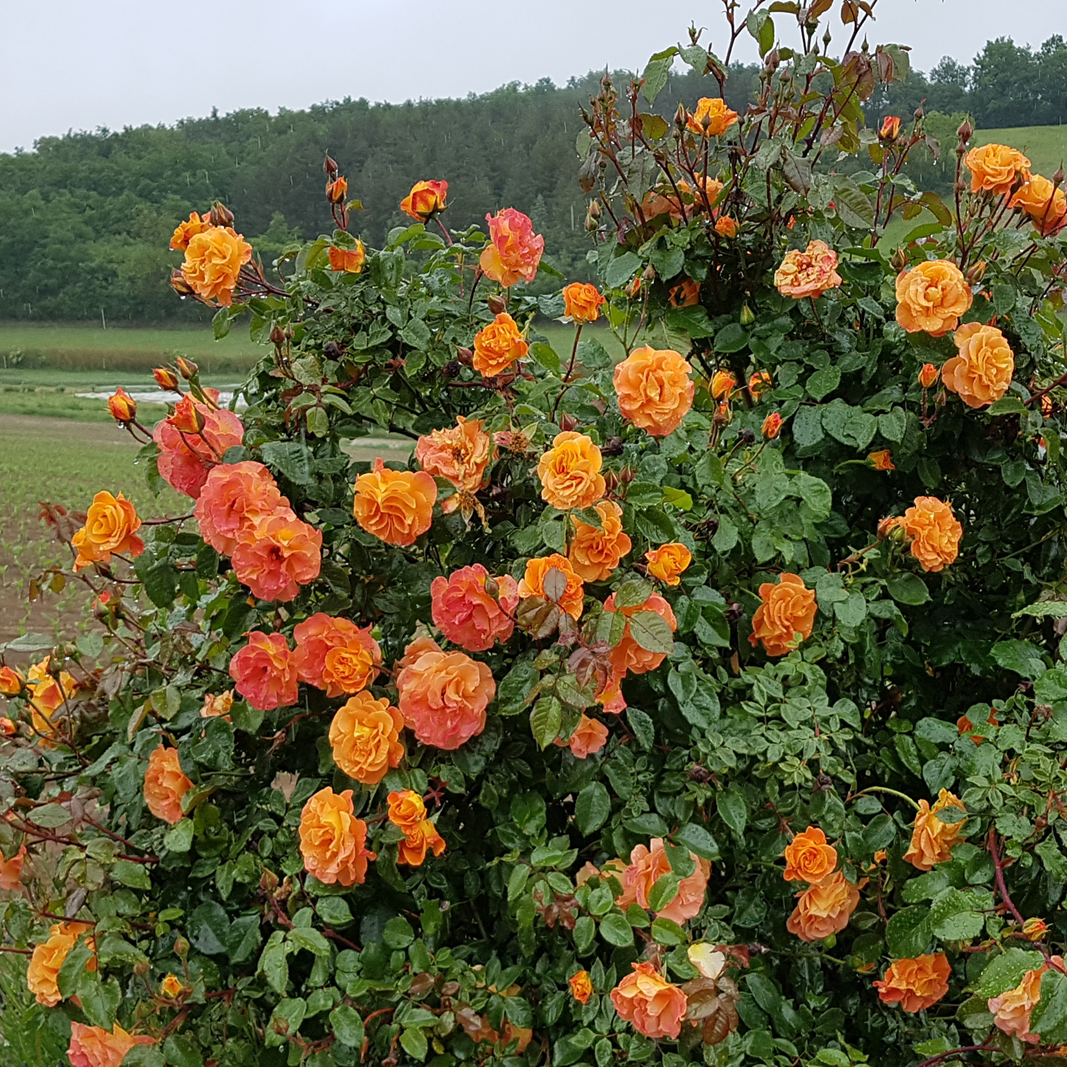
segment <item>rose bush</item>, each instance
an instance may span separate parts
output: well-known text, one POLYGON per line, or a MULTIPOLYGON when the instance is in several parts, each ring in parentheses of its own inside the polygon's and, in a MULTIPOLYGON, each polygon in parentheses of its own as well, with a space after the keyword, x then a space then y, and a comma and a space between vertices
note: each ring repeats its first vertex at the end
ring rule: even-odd
POLYGON ((508 206, 483 231, 447 229, 447 182, 420 177, 397 208, 414 220, 373 249, 350 233, 358 216, 337 163, 325 160, 331 233, 282 257, 271 281, 221 204, 177 226, 175 290, 218 307, 217 336, 245 318, 268 352, 229 410, 186 360, 156 378, 183 397, 153 431, 140 425, 128 394, 112 398, 111 413, 142 441, 150 475, 190 497, 189 514, 150 524, 124 498, 88 486, 86 521, 50 508, 100 628, 67 644, 29 635, 11 644, 0 687, 9 700, 0 783, 4 949, 28 956, 27 982, 78 1064, 269 1065, 641 1062, 845 1066, 1018 1061, 1067 1049, 1067 857, 1065 522, 1062 185, 1003 145, 971 151, 969 124, 959 130, 956 197, 950 206, 910 183, 906 159, 926 138, 922 121, 863 114, 878 85, 907 75, 906 50, 860 46, 871 4, 760 6, 726 35, 754 35, 764 61, 760 95, 742 115, 722 102, 726 63, 698 41, 664 51, 621 93, 607 78, 587 113, 579 179, 589 195, 590 264, 600 278, 534 298, 527 283, 556 276, 530 217, 508 206), (650 109, 676 58, 706 74, 709 94, 669 122, 650 109), (385 430, 413 442, 408 463, 352 464, 350 443, 385 430), (568 323, 559 350, 538 327, 545 317, 568 323), (816 43, 842 31, 847 42, 838 60, 816 43), (867 169, 837 169, 841 154, 860 154, 867 169), (776 43, 792 21, 800 46, 776 43))

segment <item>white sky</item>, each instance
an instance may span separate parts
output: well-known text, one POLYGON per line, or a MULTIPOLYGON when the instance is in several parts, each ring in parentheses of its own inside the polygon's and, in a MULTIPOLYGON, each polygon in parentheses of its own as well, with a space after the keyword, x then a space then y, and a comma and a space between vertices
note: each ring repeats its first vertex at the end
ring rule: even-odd
MULTIPOLYGON (((641 68, 650 53, 685 39, 690 20, 714 30, 702 40, 718 52, 724 24, 716 0, 608 0, 600 5, 573 0, 529 0, 525 3, 475 0, 243 0, 0 0, 0 38, 4 45, 0 76, 0 151, 31 147, 35 137, 82 129, 161 123, 244 107, 295 108, 347 96, 390 101, 481 93, 510 81, 532 82, 546 76, 558 83, 594 68, 641 68)), ((1005 36, 1036 46, 1057 31, 1067 37, 1067 0, 878 0, 879 23, 869 34, 870 41, 912 44, 913 66, 926 71, 944 54, 969 62, 989 37, 1005 36)), ((789 44, 796 29, 791 16, 776 15, 783 42, 789 44)))

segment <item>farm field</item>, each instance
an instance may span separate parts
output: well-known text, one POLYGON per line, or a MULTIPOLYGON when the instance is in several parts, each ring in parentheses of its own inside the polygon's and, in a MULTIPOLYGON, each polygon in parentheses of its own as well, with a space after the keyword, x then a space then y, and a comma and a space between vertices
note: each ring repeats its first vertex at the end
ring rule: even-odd
POLYGON ((1063 163, 1067 163, 1067 126, 1031 126, 1001 129, 977 130, 973 142, 976 146, 992 143, 1006 144, 1023 152, 1031 161, 1033 170, 1050 178, 1063 163))

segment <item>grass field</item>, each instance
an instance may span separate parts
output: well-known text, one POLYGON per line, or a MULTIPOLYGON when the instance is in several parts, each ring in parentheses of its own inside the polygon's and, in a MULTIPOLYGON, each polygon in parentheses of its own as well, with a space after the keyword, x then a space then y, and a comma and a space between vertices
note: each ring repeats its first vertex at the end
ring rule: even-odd
POLYGON ((1050 179, 1062 163, 1067 163, 1067 126, 1034 126, 1004 129, 977 130, 972 144, 981 145, 992 143, 1004 144, 1022 151, 1031 161, 1033 170, 1050 179))

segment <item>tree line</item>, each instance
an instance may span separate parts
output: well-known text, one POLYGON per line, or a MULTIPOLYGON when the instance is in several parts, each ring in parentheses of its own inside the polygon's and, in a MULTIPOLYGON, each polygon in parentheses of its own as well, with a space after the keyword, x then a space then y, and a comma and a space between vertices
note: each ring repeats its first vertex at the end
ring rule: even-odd
MULTIPOLYGON (((592 73, 557 87, 548 79, 526 86, 512 84, 482 95, 393 105, 351 99, 273 114, 254 108, 161 126, 82 132, 40 139, 31 151, 0 155, 0 319, 156 321, 205 318, 208 312, 173 297, 167 280, 178 259, 166 248, 175 223, 219 198, 235 212, 238 226, 268 264, 286 244, 330 228, 321 162, 328 150, 348 177, 350 193, 365 204, 353 227, 369 242, 380 243, 390 228, 406 222, 397 205, 412 183, 425 177, 450 181, 447 224, 460 229, 507 205, 525 210, 546 238, 547 259, 571 277, 583 277, 588 243, 583 224, 587 204, 577 182, 576 138, 584 129, 579 110, 597 90, 600 74, 592 73)), ((1035 51, 1004 38, 989 42, 969 67, 946 57, 926 75, 918 72, 869 101, 869 122, 888 112, 907 116, 921 104, 930 112, 969 112, 980 127, 1059 123, 1067 112, 1067 43, 1056 35, 1035 51)), ((670 117, 677 106, 717 92, 711 79, 676 71, 655 103, 657 112, 670 117)), ((731 67, 726 94, 730 106, 740 111, 751 100, 760 70, 754 66, 731 67)))

